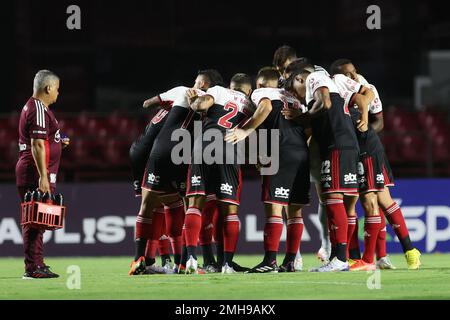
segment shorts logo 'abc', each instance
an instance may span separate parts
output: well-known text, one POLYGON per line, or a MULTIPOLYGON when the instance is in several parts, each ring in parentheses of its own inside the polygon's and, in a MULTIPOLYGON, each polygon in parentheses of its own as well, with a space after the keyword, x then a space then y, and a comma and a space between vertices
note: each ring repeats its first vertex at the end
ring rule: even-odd
POLYGON ((220 191, 223 193, 230 195, 232 195, 233 191, 233 186, 232 186, 227 183, 222 183, 221 186, 220 191))
POLYGON ((384 183, 384 175, 382 174, 377 174, 376 179, 377 183, 384 183))
POLYGON ((195 175, 191 177, 191 185, 194 186, 199 186, 201 182, 201 176, 197 176, 195 175))
POLYGON ((280 187, 275 189, 275 196, 279 198, 288 199, 289 197, 290 189, 286 189, 282 187, 280 187))
POLYGON ((147 182, 148 181, 150 183, 155 184, 159 183, 160 178, 159 176, 155 176, 153 173, 149 173, 148 176, 147 182))
POLYGON ((357 181, 357 175, 352 173, 348 173, 350 174, 345 174, 344 177, 344 182, 345 184, 349 184, 356 183, 357 181))

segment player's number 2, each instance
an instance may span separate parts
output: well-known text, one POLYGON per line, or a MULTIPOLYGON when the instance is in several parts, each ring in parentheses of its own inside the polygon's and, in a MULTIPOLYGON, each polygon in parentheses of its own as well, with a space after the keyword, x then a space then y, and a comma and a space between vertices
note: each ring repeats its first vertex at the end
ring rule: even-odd
POLYGON ((219 125, 227 129, 230 129, 232 126, 233 125, 229 120, 236 116, 236 115, 238 112, 238 107, 235 103, 231 102, 229 102, 224 106, 224 110, 229 112, 220 118, 218 122, 219 125))

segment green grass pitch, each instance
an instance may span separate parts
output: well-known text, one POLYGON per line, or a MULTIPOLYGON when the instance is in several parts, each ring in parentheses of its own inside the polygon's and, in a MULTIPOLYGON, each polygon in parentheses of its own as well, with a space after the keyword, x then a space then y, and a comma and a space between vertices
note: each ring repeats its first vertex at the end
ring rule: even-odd
MULTIPOLYGON (((22 259, 14 258, 0 258, 0 299, 159 299, 163 300, 186 299, 229 299, 233 300, 248 299, 399 299, 450 299, 450 254, 430 254, 422 256, 423 267, 419 271, 407 270, 403 255, 392 255, 391 259, 398 269, 381 271, 379 275, 381 289, 369 289, 367 285, 368 279, 373 280, 375 276, 366 272, 318 273, 303 272, 284 274, 248 274, 224 275, 220 274, 198 275, 161 275, 131 276, 127 275, 130 258, 126 257, 76 258, 47 258, 46 263, 52 266, 53 270, 62 276, 57 279, 45 279, 22 280, 23 264, 22 259), (68 289, 67 284, 70 279, 66 269, 72 265, 79 266, 81 273, 81 289, 68 289)), ((235 261, 242 265, 252 266, 259 262, 260 256, 237 256, 235 261)), ((312 255, 304 255, 304 269, 317 265, 317 259, 312 255)), ((375 281, 369 281, 373 285, 375 281)))

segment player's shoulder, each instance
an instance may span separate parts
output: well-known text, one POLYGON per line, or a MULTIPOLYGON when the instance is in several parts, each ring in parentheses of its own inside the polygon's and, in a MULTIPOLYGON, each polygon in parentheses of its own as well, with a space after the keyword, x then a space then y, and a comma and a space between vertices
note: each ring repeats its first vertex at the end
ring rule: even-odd
POLYGON ((332 79, 336 82, 347 82, 347 78, 348 79, 352 80, 346 76, 342 74, 337 74, 333 75, 332 79))
POLYGON ((330 75, 327 70, 323 67, 318 65, 314 65, 315 72, 320 72, 329 77, 330 77, 330 75))
POLYGON ((252 92, 251 99, 256 105, 258 105, 260 101, 264 99, 275 100, 280 99, 280 89, 276 88, 259 88, 252 92))
POLYGON ((319 71, 315 71, 315 72, 310 73, 306 79, 306 83, 313 87, 318 83, 325 84, 334 84, 330 76, 327 75, 323 72, 319 71))
POLYGON ((23 111, 25 112, 32 113, 39 112, 45 114, 47 110, 47 109, 41 101, 32 97, 30 97, 27 101, 23 107, 23 111))

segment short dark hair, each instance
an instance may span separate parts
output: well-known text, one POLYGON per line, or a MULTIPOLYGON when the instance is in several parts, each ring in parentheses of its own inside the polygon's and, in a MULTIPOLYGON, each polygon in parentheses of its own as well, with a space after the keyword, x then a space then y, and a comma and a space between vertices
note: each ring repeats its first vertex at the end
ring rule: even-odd
POLYGON ((237 73, 231 78, 230 83, 233 83, 237 85, 237 87, 240 87, 244 85, 250 85, 248 86, 252 87, 252 81, 249 75, 248 75, 244 73, 237 73))
POLYGON ((298 69, 294 70, 284 84, 284 88, 289 91, 290 90, 293 88, 293 83, 296 76, 302 74, 309 74, 312 72, 305 68, 302 69, 298 69))
POLYGON ((292 62, 286 67, 285 72, 288 73, 292 74, 293 72, 302 70, 308 67, 314 67, 314 65, 309 58, 304 57, 300 57, 292 62))
POLYGON ((341 58, 334 61, 330 66, 330 70, 331 76, 334 76, 336 74, 340 74, 342 73, 341 66, 345 65, 346 64, 350 64, 353 62, 350 60, 345 58, 341 58))
POLYGON ((263 78, 266 80, 278 80, 279 78, 279 74, 278 70, 273 67, 269 66, 267 66, 260 69, 257 74, 256 79, 263 78))
POLYGON ((278 68, 282 68, 283 64, 290 58, 296 58, 296 50, 293 48, 287 45, 283 45, 276 50, 273 57, 273 65, 278 68))
POLYGON ((219 72, 215 69, 206 69, 204 70, 200 70, 198 71, 198 75, 202 75, 202 76, 206 77, 210 85, 210 87, 213 87, 218 85, 220 86, 224 86, 225 84, 223 78, 219 72))

